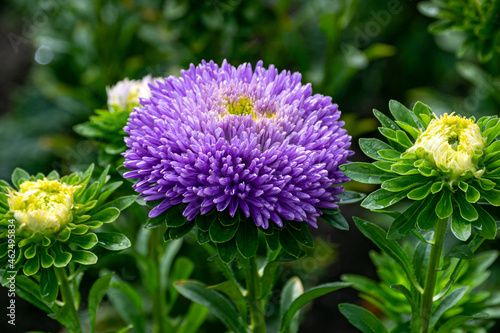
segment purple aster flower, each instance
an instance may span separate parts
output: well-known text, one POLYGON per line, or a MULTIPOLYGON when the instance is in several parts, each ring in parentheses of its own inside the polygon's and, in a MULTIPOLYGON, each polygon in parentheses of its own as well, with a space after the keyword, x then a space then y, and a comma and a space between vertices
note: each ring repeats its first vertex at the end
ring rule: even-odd
POLYGON ((270 221, 283 228, 284 221, 303 221, 317 228, 317 217, 322 214, 321 209, 335 209, 338 194, 344 191, 342 186, 334 186, 350 180, 338 169, 350 155, 350 138, 339 120, 341 113, 329 97, 312 93, 311 84, 301 84, 301 74, 278 70, 272 65, 266 70, 261 60, 253 70, 251 64, 243 64, 236 68, 225 61, 220 65, 204 62, 181 72, 180 78, 171 76, 151 87, 153 97, 141 100, 142 107, 135 108, 124 130, 131 136, 124 139, 130 149, 125 152, 125 167, 131 170, 123 176, 138 179, 134 187, 146 201, 162 200, 148 215, 152 218, 160 215, 174 205, 186 204, 183 214, 190 221, 200 214, 207 214, 210 210, 227 211, 233 218, 238 210, 247 218, 251 218, 257 226, 268 229, 270 221))

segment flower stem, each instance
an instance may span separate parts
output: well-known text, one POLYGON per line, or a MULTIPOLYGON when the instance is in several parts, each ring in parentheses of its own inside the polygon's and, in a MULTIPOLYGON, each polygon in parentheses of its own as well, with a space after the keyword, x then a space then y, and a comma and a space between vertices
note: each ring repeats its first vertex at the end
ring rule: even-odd
POLYGON ((428 333, 433 301, 433 297, 436 283, 437 275, 439 268, 439 263, 441 255, 445 233, 447 228, 447 219, 442 219, 437 223, 434 235, 433 243, 429 260, 424 289, 422 297, 421 308, 420 314, 421 318, 420 333, 428 333))
POLYGON ((154 326, 154 333, 165 333, 166 317, 165 294, 161 287, 160 264, 162 251, 159 250, 163 248, 163 233, 158 230, 154 230, 157 232, 151 232, 150 239, 150 257, 155 264, 155 270, 150 274, 155 274, 156 282, 156 290, 152 290, 151 296, 152 304, 152 311, 154 326))
POLYGON ((245 271, 245 275, 247 290, 247 301, 250 310, 251 328, 254 333, 266 333, 266 326, 261 298, 261 285, 260 278, 257 265, 256 257, 255 256, 248 259, 244 266, 245 271))
POLYGON ((69 306, 71 314, 72 314, 74 322, 74 331, 68 330, 72 333, 82 333, 81 324, 79 318, 78 313, 72 291, 69 283, 68 276, 64 267, 60 268, 54 268, 55 274, 59 284, 62 299, 65 305, 63 306, 69 306))

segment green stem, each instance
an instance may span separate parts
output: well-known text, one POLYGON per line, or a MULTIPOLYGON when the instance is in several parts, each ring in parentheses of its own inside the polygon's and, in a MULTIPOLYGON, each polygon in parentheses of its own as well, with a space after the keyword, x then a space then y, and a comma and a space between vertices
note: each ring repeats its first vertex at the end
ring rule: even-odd
POLYGON ((256 257, 255 256, 248 259, 244 266, 246 283, 247 289, 247 302, 249 306, 250 311, 251 327, 254 333, 266 333, 266 325, 261 297, 261 287, 260 276, 258 272, 256 257))
POLYGON ((69 306, 73 319, 75 323, 75 333, 81 333, 82 331, 77 309, 69 281, 68 276, 64 267, 60 268, 54 268, 55 274, 59 284, 60 288, 61 296, 65 306, 69 306))
POLYGON ((422 297, 421 310, 420 312, 421 318, 420 333, 428 333, 433 301, 433 299, 440 259, 445 235, 447 227, 447 219, 441 219, 437 224, 434 235, 433 244, 431 250, 423 294, 422 297))
POLYGON ((151 232, 150 239, 150 257, 155 264, 155 270, 151 273, 156 275, 156 290, 152 290, 151 298, 153 304, 152 311, 154 326, 154 333, 166 333, 165 326, 167 320, 166 315, 165 294, 161 287, 160 264, 162 251, 159 250, 164 248, 163 233, 159 230, 155 230, 151 232))

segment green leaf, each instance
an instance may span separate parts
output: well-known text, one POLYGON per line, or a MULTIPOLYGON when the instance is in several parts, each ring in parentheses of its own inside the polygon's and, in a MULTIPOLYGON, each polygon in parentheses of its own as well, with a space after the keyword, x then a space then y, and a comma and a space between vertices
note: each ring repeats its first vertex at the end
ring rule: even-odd
POLYGON ((20 168, 17 168, 13 171, 11 179, 12 183, 15 187, 19 189, 20 184, 25 181, 30 179, 30 175, 24 170, 20 168))
POLYGON ((384 189, 380 189, 373 192, 367 196, 361 204, 361 206, 367 209, 382 209, 392 205, 398 202, 407 197, 407 191, 397 192, 391 192, 384 189))
POLYGON ((40 293, 42 300, 51 306, 55 301, 57 299, 59 287, 56 275, 53 267, 41 270, 40 283, 40 293))
POLYGON ((434 116, 431 110, 428 106, 423 103, 419 101, 414 105, 413 110, 414 115, 418 118, 424 127, 427 128, 427 127, 434 116))
POLYGON ((390 288, 395 290, 404 295, 411 307, 411 317, 410 321, 411 331, 414 332, 419 332, 420 330, 420 309, 414 300, 412 296, 412 294, 405 286, 401 285, 391 285, 390 288))
POLYGON ((192 303, 182 321, 178 327, 176 333, 197 333, 204 322, 209 312, 208 308, 200 304, 196 303, 192 303))
POLYGON ((360 193, 352 191, 345 191, 335 196, 341 200, 336 203, 340 205, 349 204, 350 204, 358 202, 365 198, 367 196, 363 193, 360 193))
POLYGON ((458 327, 473 319, 482 319, 487 318, 490 316, 488 314, 484 313, 479 313, 471 316, 465 315, 458 315, 451 318, 447 320, 444 324, 440 326, 436 333, 448 333, 453 331, 453 329, 458 327))
POLYGON ((448 255, 449 257, 453 257, 465 260, 471 260, 475 257, 472 251, 468 245, 464 244, 461 245, 459 245, 452 249, 448 255))
POLYGON ((481 206, 476 206, 478 213, 478 219, 472 222, 472 224, 478 234, 483 237, 487 239, 494 239, 496 235, 497 229, 495 221, 491 215, 485 210, 481 206))
POLYGON ((213 314, 230 330, 232 330, 238 333, 246 333, 246 328, 239 315, 229 301, 217 291, 207 289, 203 283, 196 281, 186 280, 174 283, 175 288, 179 291, 180 294, 192 301, 200 304, 212 310, 213 314))
POLYGON ((419 128, 418 127, 417 123, 412 112, 408 109, 402 104, 395 100, 390 100, 389 105, 389 110, 396 120, 406 123, 415 128, 419 128))
POLYGON ((392 161, 397 161, 401 159, 401 153, 395 150, 391 147, 390 149, 386 149, 380 150, 378 152, 380 156, 387 160, 392 161))
POLYGON ((295 314, 303 307, 308 303, 313 300, 324 295, 335 291, 339 289, 345 288, 352 285, 350 283, 340 282, 336 282, 332 283, 328 283, 316 286, 310 289, 306 292, 296 298, 291 304, 286 311, 282 319, 281 324, 281 331, 283 332, 288 326, 295 314))
POLYGON ((430 194, 432 185, 433 185, 432 181, 410 191, 407 196, 409 199, 416 200, 422 200, 424 199, 430 194))
POLYGON ((466 194, 466 200, 471 203, 474 203, 478 201, 481 195, 479 191, 473 186, 469 184, 468 185, 468 186, 466 194))
POLYGON ((359 145, 364 154, 369 157, 375 160, 385 160, 378 152, 381 150, 392 149, 392 147, 384 142, 380 140, 372 138, 363 138, 359 139, 359 145))
POLYGON ((382 125, 384 127, 391 129, 395 131, 400 129, 396 124, 395 122, 381 112, 375 109, 374 108, 373 112, 375 116, 379 121, 382 125))
POLYGON ((383 182, 381 188, 393 192, 398 192, 408 190, 419 186, 428 182, 428 179, 419 175, 408 175, 404 176, 401 176, 387 180, 383 182))
POLYGON ((238 230, 239 224, 235 224, 228 226, 223 226, 219 219, 218 219, 214 221, 210 227, 209 231, 210 237, 214 243, 222 243, 227 242, 233 238, 238 230))
POLYGON ((93 333, 95 330, 95 326, 97 311, 100 304, 110 285, 111 279, 114 273, 110 273, 112 274, 105 275, 96 280, 92 286, 89 293, 88 302, 88 309, 90 320, 91 332, 93 333))
POLYGON ((338 229, 343 230, 349 230, 349 225, 348 223, 341 213, 339 209, 337 209, 330 212, 323 212, 323 214, 320 218, 322 219, 332 226, 338 229))
POLYGON ((299 321, 299 316, 298 309, 292 312, 289 316, 285 323, 285 316, 292 304, 299 296, 303 294, 303 286, 301 281, 296 275, 287 281, 284 286, 281 293, 280 302, 280 333, 288 332, 291 333, 295 333, 298 331, 299 321))
POLYGON ((394 177, 394 174, 389 173, 378 168, 374 165, 369 163, 355 162, 352 163, 344 164, 339 167, 344 173, 345 175, 353 180, 363 183, 374 184, 380 184, 386 180, 394 177))
POLYGON ((137 195, 130 195, 128 196, 124 196, 114 200, 110 202, 103 206, 103 208, 114 207, 121 211, 125 210, 127 208, 135 202, 137 198, 137 195))
POLYGON ((143 309, 142 297, 132 286, 125 282, 118 280, 116 276, 114 276, 108 290, 107 294, 114 308, 127 324, 133 325, 134 331, 138 333, 146 333, 145 315, 143 309))
POLYGON ((165 233, 164 240, 174 240, 182 238, 186 234, 191 231, 194 226, 194 222, 189 222, 177 228, 168 228, 165 233), (168 239, 167 237, 168 234, 168 239))
POLYGON ((131 243, 129 239, 124 235, 120 233, 101 232, 97 234, 98 238, 98 245, 112 251, 117 251, 126 249, 130 247, 131 243))
POLYGON ((108 223, 112 222, 116 220, 120 214, 120 210, 114 207, 110 207, 100 211, 95 214, 92 215, 92 220, 97 221, 99 221, 103 223, 108 223))
POLYGON ((374 224, 364 220, 357 217, 353 217, 355 223, 358 229, 368 238, 381 250, 387 254, 401 266, 407 275, 409 279, 414 280, 414 277, 412 273, 412 268, 408 258, 406 254, 397 242, 386 238, 386 232, 382 229, 374 224))
POLYGON ((491 205, 496 206, 500 206, 500 190, 492 189, 494 190, 485 191, 481 189, 479 191, 481 195, 481 197, 487 200, 491 205))
POLYGON ((213 286, 206 287, 207 289, 216 290, 225 294, 231 299, 236 306, 237 309, 240 314, 241 318, 247 318, 247 303, 245 298, 240 288, 235 281, 229 280, 213 286))
POLYGON ((471 233, 472 227, 471 223, 463 219, 459 212, 455 209, 454 211, 451 218, 451 229, 453 233, 459 240, 464 241, 465 241, 470 237, 471 233))
POLYGON ((88 233, 88 234, 82 235, 71 235, 70 240, 70 242, 77 245, 82 248, 86 249, 90 249, 95 246, 98 242, 98 239, 95 233, 88 233))
POLYGON ((239 228, 236 237, 236 244, 239 251, 243 257, 248 258, 253 257, 257 252, 258 247, 259 243, 258 234, 258 230, 253 221, 249 220, 245 220, 240 222, 239 228))
POLYGON ((58 268, 63 267, 65 267, 70 261, 72 257, 72 254, 67 252, 62 249, 60 245, 58 247, 57 244, 54 248, 54 266, 58 268))
POLYGON ((279 276, 281 266, 282 262, 278 260, 268 262, 265 266, 261 280, 262 298, 266 300, 270 297, 274 286, 279 276))
MULTIPOLYGON (((177 281, 184 280, 188 279, 191 275, 196 265, 189 259, 185 257, 181 256, 175 260, 171 274, 167 270, 167 275, 160 275, 163 276, 170 276, 171 284, 177 281)), ((169 296, 170 310, 175 306, 175 303, 178 297, 178 293, 176 289, 171 287, 169 284, 169 287, 161 290, 168 290, 169 296)), ((164 273, 160 271, 160 274, 164 273)))
POLYGON ((296 258, 299 258, 301 254, 301 250, 295 239, 290 233, 287 229, 283 229, 280 233, 279 238, 280 243, 285 251, 296 258))
POLYGON ((416 201, 408 208, 397 218, 393 222, 390 227, 387 234, 387 238, 393 240, 400 239, 407 236, 416 228, 417 222, 417 218, 421 212, 420 208, 423 206, 424 202, 422 201, 416 201))
POLYGON ((236 243, 234 239, 231 239, 230 241, 223 243, 216 243, 218 250, 220 258, 226 263, 229 263, 235 258, 237 250, 236 243))
POLYGON ((233 217, 229 214, 226 212, 219 212, 218 214, 218 218, 220 222, 223 226, 231 226, 240 221, 237 214, 235 217, 233 217))
POLYGON ((437 215, 440 219, 444 219, 452 215, 453 211, 452 197, 451 192, 445 190, 442 194, 440 199, 438 203, 435 208, 435 211, 437 215))
POLYGON ((413 142, 410 140, 408 136, 404 131, 401 130, 396 132, 396 136, 397 142, 406 148, 409 148, 413 146, 413 142))
POLYGON ((341 303, 343 304, 339 304, 339 309, 342 314, 347 318, 350 323, 364 333, 388 333, 387 329, 384 326, 372 313, 365 309, 355 305, 346 303, 341 303))
POLYGON ((205 215, 197 214, 195 218, 195 222, 198 228, 203 231, 208 232, 210 227, 214 221, 218 218, 218 214, 216 213, 211 213, 213 214, 205 215))

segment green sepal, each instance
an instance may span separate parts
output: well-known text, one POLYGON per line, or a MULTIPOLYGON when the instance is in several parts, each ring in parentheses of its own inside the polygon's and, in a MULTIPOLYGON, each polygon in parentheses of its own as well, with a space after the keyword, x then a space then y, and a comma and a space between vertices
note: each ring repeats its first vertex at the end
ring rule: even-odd
POLYGON ((417 140, 421 133, 419 130, 408 124, 404 122, 399 121, 395 121, 398 126, 400 127, 409 134, 410 134, 413 139, 416 140, 417 140))
POLYGON ((324 209, 323 214, 320 218, 332 226, 338 229, 343 230, 349 230, 349 225, 345 218, 343 216, 340 211, 340 209, 334 209, 336 210, 325 211, 324 209))
POLYGON ((456 202, 459 209, 461 215, 465 220, 469 221, 473 221, 477 219, 478 218, 478 214, 476 210, 472 204, 467 201, 464 194, 460 192, 457 191, 454 196, 454 198, 456 202))
POLYGON ((72 234, 75 235, 82 235, 88 232, 89 228, 87 225, 82 224, 77 226, 72 230, 72 234))
POLYGON ((465 193, 466 193, 468 189, 468 184, 466 182, 460 181, 459 180, 458 187, 465 193))
POLYGON ((67 264, 71 261, 72 255, 71 253, 64 251, 60 245, 57 245, 52 248, 53 250, 53 254, 52 252, 54 259, 54 266, 59 268, 67 266, 67 264))
POLYGON ((398 174, 399 175, 412 175, 419 174, 419 170, 418 169, 414 167, 414 160, 410 159, 402 159, 392 165, 391 167, 391 171, 398 174))
POLYGON ((440 199, 438 203, 435 208, 435 211, 437 215, 440 219, 444 219, 450 216, 453 212, 452 194, 448 191, 444 191, 442 194, 440 199))
POLYGON ((117 219, 120 214, 120 210, 114 207, 109 207, 107 208, 102 210, 92 215, 92 219, 96 221, 99 221, 103 223, 109 223, 113 222, 117 219))
POLYGON ((397 218, 393 222, 390 227, 387 233, 387 239, 394 240, 400 239, 409 235, 416 227, 418 214, 420 213, 420 208, 424 202, 422 201, 416 201, 408 208, 397 218))
POLYGON ((165 220, 167 226, 171 228, 175 228, 180 227, 185 224, 188 223, 187 219, 183 214, 181 210, 179 205, 175 205, 177 206, 172 207, 166 211, 165 220))
POLYGON ((13 172, 11 178, 12 184, 18 189, 20 189, 20 184, 30 179, 30 175, 24 170, 20 168, 16 168, 13 172))
POLYGON ((56 170, 53 170, 45 177, 49 180, 57 180, 61 178, 59 174, 56 170))
POLYGON ((422 230, 430 230, 434 228, 439 220, 439 219, 435 212, 435 208, 439 201, 441 197, 434 195, 427 198, 417 218, 417 223, 418 227, 422 230))
POLYGON ((54 258, 48 253, 47 249, 44 249, 41 253, 41 264, 43 268, 47 268, 52 266, 54 263, 54 258))
POLYGON ((295 239, 288 230, 284 229, 280 232, 279 239, 279 241, 285 251, 291 255, 296 258, 299 258, 301 254, 301 250, 295 239))
POLYGON ((214 221, 218 218, 218 214, 216 213, 217 212, 206 215, 197 214, 195 218, 195 222, 197 227, 201 230, 208 232, 210 227, 214 221))
POLYGON ((398 192, 408 190, 426 183, 429 181, 420 175, 410 175, 408 176, 401 176, 382 182, 381 188, 391 192, 398 192))
POLYGON ((375 116, 379 121, 382 125, 384 127, 391 129, 395 131, 400 129, 395 122, 391 120, 391 119, 381 112, 375 109, 373 109, 373 112, 375 116))
POLYGON ((404 131, 400 130, 398 131, 396 131, 396 136, 397 142, 406 148, 410 148, 413 146, 413 142, 410 140, 408 136, 404 131))
POLYGON ((248 258, 252 257, 256 254, 259 245, 258 230, 256 226, 251 220, 240 221, 238 230, 236 236, 236 244, 239 251, 243 257, 248 258))
POLYGON ((384 189, 380 189, 371 193, 365 198, 361 204, 361 206, 367 209, 382 209, 392 205, 398 202, 407 197, 408 191, 396 192, 391 192, 384 189))
POLYGON ((265 235, 265 239, 268 246, 271 251, 275 251, 279 248, 280 242, 280 231, 276 230, 275 230, 273 234, 271 234, 265 235))
POLYGON ((92 229, 92 230, 100 228, 103 224, 101 221, 92 221, 90 222, 86 222, 85 225, 86 225, 90 228, 88 229, 92 229))
POLYGON ((40 294, 43 301, 49 304, 53 304, 57 298, 59 289, 57 278, 54 271, 53 267, 41 270, 40 285, 40 294))
POLYGON ((378 151, 379 155, 386 160, 393 161, 397 161, 401 159, 401 153, 395 150, 391 147, 390 149, 382 149, 378 151))
POLYGON ((218 214, 218 218, 220 222, 223 226, 231 226, 238 222, 239 222, 239 220, 238 215, 235 215, 235 217, 233 217, 229 214, 226 212, 219 212, 218 214))
POLYGON ((496 183, 488 179, 482 178, 478 178, 474 180, 476 181, 475 182, 479 184, 480 188, 481 188, 486 191, 489 191, 495 188, 496 184, 496 183))
POLYGON ((66 227, 57 235, 57 239, 62 242, 65 242, 70 238, 71 234, 71 229, 70 231, 69 227, 66 227))
POLYGON ((98 239, 95 233, 89 233, 88 234, 82 235, 72 235, 70 238, 70 243, 75 244, 84 249, 90 249, 95 246, 98 242, 98 239))
POLYGON ((189 222, 177 228, 168 228, 165 233, 164 238, 165 241, 170 240, 174 240, 182 238, 186 234, 191 231, 194 226, 194 222, 189 222))
POLYGON ((389 105, 389 110, 396 120, 406 123, 411 126, 415 128, 419 128, 418 124, 415 117, 411 111, 402 104, 399 102, 395 100, 390 100, 389 105))
POLYGON ((230 241, 223 243, 217 243, 218 252, 220 257, 224 262, 228 264, 234 259, 236 255, 237 249, 236 243, 234 239, 231 239, 230 241))
POLYGON ((23 267, 23 272, 26 276, 30 276, 35 274, 39 271, 40 265, 40 258, 39 256, 35 256, 35 257, 26 260, 23 267))
POLYGON ((303 222, 299 224, 301 224, 301 228, 299 230, 292 228, 288 228, 288 229, 294 238, 300 243, 307 247, 311 248, 314 246, 313 241, 313 239, 309 231, 306 223, 303 222))
POLYGON ((72 261, 79 263, 83 265, 91 265, 96 263, 98 259, 98 258, 94 253, 87 251, 79 250, 75 250, 77 251, 72 251, 72 261))
POLYGON ((432 112, 430 108, 426 105, 423 103, 419 101, 414 105, 413 110, 413 114, 419 119, 422 124, 424 128, 427 128, 431 121, 434 117, 432 112))
POLYGON ((416 201, 425 199, 429 194, 430 194, 433 183, 432 181, 412 190, 408 193, 407 197, 412 200, 416 200, 416 201))
POLYGON ((234 224, 230 226, 223 226, 219 219, 218 219, 214 221, 210 227, 209 231, 210 237, 214 243, 222 243, 227 242, 234 237, 237 231, 239 226, 238 224, 234 224))
POLYGON ((344 164, 340 166, 341 171, 347 176, 353 180, 363 183, 374 184, 381 184, 385 180, 392 178, 394 175, 390 173, 384 171, 380 169, 373 164, 360 162, 354 162, 352 163, 344 164))
POLYGON ((445 184, 444 182, 440 181, 438 182, 434 182, 431 187, 431 193, 434 194, 438 193, 439 192, 442 190, 445 184))
POLYGON ((476 208, 478 212, 478 219, 471 222, 474 228, 479 235, 487 239, 494 239, 497 232, 497 228, 496 223, 492 216, 488 212, 478 205, 477 204, 476 208))
POLYGON ((166 218, 165 214, 162 214, 153 218, 149 218, 144 226, 145 229, 150 229, 155 228, 166 225, 165 216, 166 218))
POLYGON ((360 139, 359 140, 359 145, 364 154, 369 157, 375 160, 386 160, 378 153, 380 150, 391 149, 392 149, 392 147, 384 142, 380 140, 372 138, 362 138, 360 139))
POLYGON ((453 234, 454 234, 456 238, 462 241, 466 241, 471 235, 472 228, 472 224, 464 219, 457 210, 454 210, 454 211, 451 217, 451 230, 453 234))
POLYGON ((491 205, 496 206, 500 206, 500 190, 494 189, 487 191, 485 191, 481 189, 479 189, 480 195, 481 193, 481 198, 483 198, 487 200, 491 205))
POLYGON ((38 246, 35 244, 31 244, 24 252, 24 257, 25 255, 26 259, 30 259, 34 257, 37 253, 36 247, 38 246))
POLYGON ((97 234, 98 240, 98 245, 108 250, 115 251, 123 250, 129 248, 131 244, 130 240, 124 235, 120 233, 105 232, 101 232, 97 234))
POLYGON ((336 195, 336 197, 340 199, 340 200, 336 202, 336 204, 341 205, 356 203, 362 200, 366 197, 366 194, 353 191, 348 191, 346 190, 341 193, 336 195))
POLYGON ((200 245, 207 243, 211 240, 210 237, 209 233, 208 231, 204 231, 200 229, 198 229, 197 234, 197 240, 200 245))
POLYGON ((481 195, 479 191, 473 186, 469 184, 468 185, 468 186, 466 194, 466 200, 470 203, 474 203, 478 201, 481 195))

